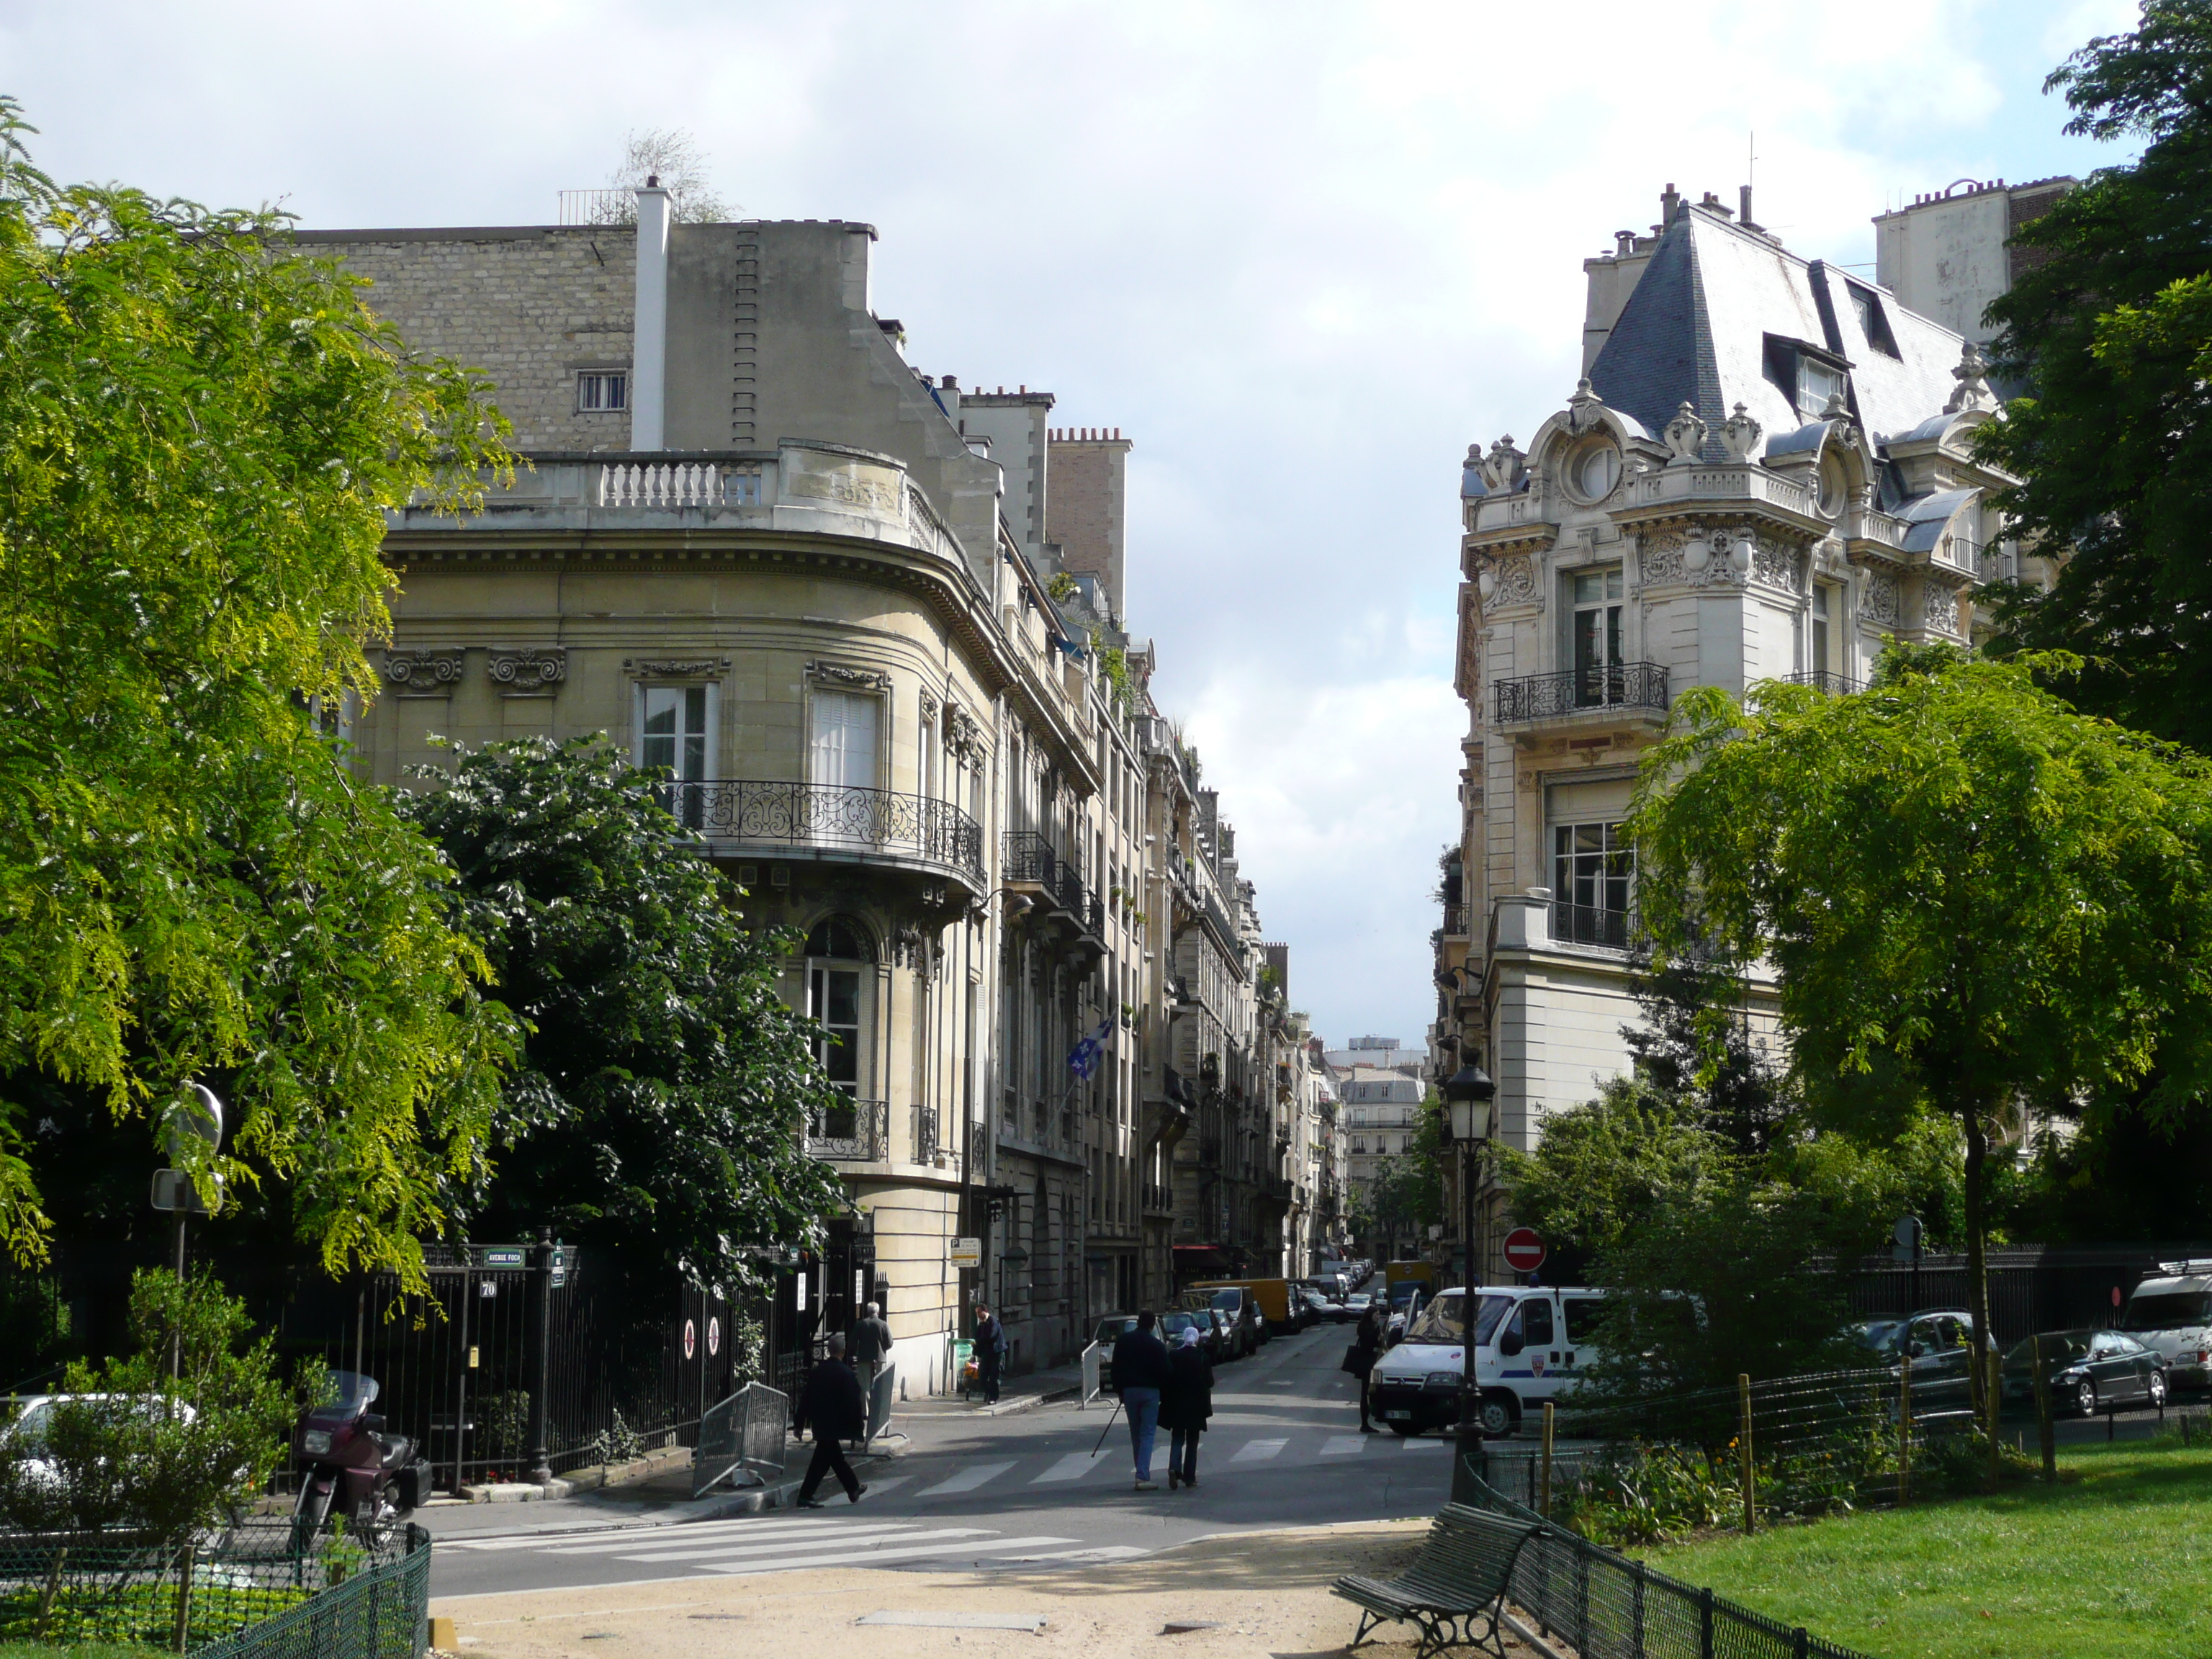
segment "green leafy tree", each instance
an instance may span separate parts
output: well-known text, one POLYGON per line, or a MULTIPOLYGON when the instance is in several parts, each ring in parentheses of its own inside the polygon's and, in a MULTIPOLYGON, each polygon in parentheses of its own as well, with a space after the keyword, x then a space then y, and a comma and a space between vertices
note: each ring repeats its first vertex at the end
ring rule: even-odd
POLYGON ((1942 648, 1892 647, 1866 693, 1834 698, 1810 687, 1762 686, 1747 708, 1719 688, 1696 688, 1680 699, 1662 743, 1647 757, 1628 825, 1638 845, 1641 913, 1661 961, 1692 954, 1772 963, 1795 1087, 1818 1121, 1872 1142, 1895 1145, 1929 1117, 1953 1121, 1962 1143, 1962 1218, 1978 1341, 1987 1343, 1984 1252, 1989 1234, 1991 1150, 2024 1101, 2126 1084, 2162 1069, 2148 1110, 2184 1114, 2212 1063, 2212 781, 2203 763, 2072 708, 2034 681, 2070 665, 2052 657, 1988 662, 1942 648))
POLYGON ((2013 590, 2000 611, 2006 645, 2070 650, 2087 659, 2069 693, 2082 708, 2212 750, 2212 563, 2203 556, 2203 527, 2212 514, 2212 9, 2204 0, 2147 0, 2136 32, 2093 40, 2048 78, 2074 112, 2066 131, 2104 140, 2140 138, 2145 146, 2136 163, 2100 170, 2014 236, 2029 258, 1990 316, 2002 325, 1996 366, 2027 392, 1976 434, 1980 453, 2023 481, 2002 499, 2024 536, 2072 552, 2052 591, 2013 590))
POLYGON ((26 1427, 34 1455, 0 1461, 0 1518, 18 1529, 43 1532, 125 1528, 174 1541, 240 1510, 264 1486, 285 1450, 296 1410, 294 1390, 278 1377, 271 1334, 253 1338, 246 1308, 204 1273, 181 1279, 165 1270, 142 1270, 133 1279, 130 1316, 137 1351, 94 1368, 80 1363, 69 1368, 62 1399, 26 1427))
MULTIPOLYGON (((393 1268, 420 1285, 418 1235, 438 1226, 441 1183, 477 1170, 511 1030, 479 996, 483 960, 448 921, 443 865, 380 792, 356 786, 330 730, 371 686, 361 650, 387 630, 385 512, 418 499, 463 509, 508 462, 483 381, 447 363, 416 359, 336 266, 293 253, 279 215, 212 211, 118 187, 58 187, 29 163, 16 105, 0 99, 0 1243, 21 1261, 39 1257, 50 1231, 23 1103, 40 1087, 72 1089, 112 1118, 146 1124, 196 1078, 228 1097, 234 1131, 223 1156, 193 1166, 240 1190, 267 1177, 291 1189, 290 1215, 334 1272, 349 1262, 393 1268)), ((155 1148, 140 1127, 141 1183, 155 1148)))
POLYGON ((477 1236, 519 1236, 545 1223, 640 1267, 673 1267, 703 1283, 734 1285, 746 1279, 746 1246, 819 1244, 825 1218, 845 1205, 836 1174, 802 1150, 806 1115, 838 1101, 811 1047, 817 1027, 785 1005, 777 986, 794 936, 744 928, 735 889, 655 799, 657 785, 599 735, 558 744, 538 738, 463 754, 441 789, 413 798, 408 810, 460 871, 471 930, 483 941, 507 1000, 530 1026, 520 1066, 506 1086, 496 1173, 459 1204, 477 1236))

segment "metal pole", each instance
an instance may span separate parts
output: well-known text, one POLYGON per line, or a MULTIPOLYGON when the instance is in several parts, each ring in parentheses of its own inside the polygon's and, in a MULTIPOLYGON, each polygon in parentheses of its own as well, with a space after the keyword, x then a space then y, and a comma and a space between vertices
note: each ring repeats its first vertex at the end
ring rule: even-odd
MULTIPOLYGON (((187 1212, 182 1206, 180 1192, 175 1224, 174 1273, 181 1291, 185 1271, 187 1212)), ((170 1366, 172 1379, 179 1379, 181 1376, 181 1322, 172 1334, 170 1366)), ((180 1189, 186 1183, 179 1182, 180 1189)))
MULTIPOLYGON (((2035 1337, 2032 1365, 2043 1474, 2045 1483, 2057 1482, 2055 1429, 2049 1378, 2044 1368, 2041 1336, 2035 1337)), ((2187 1419, 2183 1418, 2185 1446, 2188 1443, 2187 1419)))
MULTIPOLYGON (((459 1497, 465 1481, 465 1441, 468 1372, 468 1334, 470 1304, 474 1291, 473 1275, 465 1267, 460 1278, 459 1311, 458 1331, 456 1405, 453 1428, 454 1468, 453 1495, 459 1497)), ((462 1251, 465 1262, 470 1259, 470 1247, 463 1245, 462 1251)))
POLYGON ((1474 1240, 1474 1188, 1473 1146, 1465 1144, 1462 1149, 1459 1174, 1462 1190, 1462 1240, 1465 1263, 1462 1316, 1462 1371, 1457 1455, 1464 1456, 1479 1445, 1474 1323, 1479 1301, 1476 1290, 1479 1283, 1474 1240))
POLYGON ((550 1467, 549 1423, 550 1297, 555 1248, 550 1226, 540 1229, 532 1278, 532 1315, 534 1324, 531 1348, 532 1372, 529 1428, 531 1482, 544 1486, 555 1478, 550 1467))
POLYGON ((1909 1501, 1912 1446, 1911 1360, 1908 1353, 1900 1371, 1900 1401, 1899 1419, 1899 1501, 1901 1505, 1909 1501))
POLYGON ((1739 1374, 1741 1477, 1744 1531, 1747 1535, 1755 1530, 1755 1469, 1750 1380, 1747 1374, 1739 1374))

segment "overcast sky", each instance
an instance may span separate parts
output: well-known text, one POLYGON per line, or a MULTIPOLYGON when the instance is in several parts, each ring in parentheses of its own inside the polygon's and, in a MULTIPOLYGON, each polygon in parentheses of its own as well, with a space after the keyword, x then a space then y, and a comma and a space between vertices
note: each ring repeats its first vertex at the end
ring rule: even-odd
POLYGON ((224 206, 280 200, 310 228, 550 222, 559 189, 603 185, 631 128, 688 127, 711 155, 716 184, 749 216, 861 219, 877 226, 873 305, 905 322, 915 367, 975 384, 1051 389, 1056 424, 1120 427, 1131 438, 1130 623, 1158 640, 1160 702, 1185 718, 1231 820, 1271 937, 1291 945, 1291 997, 1334 1045, 1364 1031, 1416 1040, 1434 1012, 1428 948, 1437 851, 1455 835, 1455 776, 1466 714, 1449 688, 1460 461, 1469 442, 1530 434, 1574 386, 1583 295, 1580 259, 1656 219, 1663 185, 1734 203, 1755 141, 1757 216, 1800 252, 1871 265, 1870 215, 1959 178, 2078 173, 2118 158, 2059 133, 2063 107, 2039 93, 2044 74, 2088 36, 2132 27, 2122 0, 1524 5, 1121 0, 808 4, 380 0, 374 4, 0 0, 0 82, 40 129, 35 159, 63 179, 110 179, 224 206))

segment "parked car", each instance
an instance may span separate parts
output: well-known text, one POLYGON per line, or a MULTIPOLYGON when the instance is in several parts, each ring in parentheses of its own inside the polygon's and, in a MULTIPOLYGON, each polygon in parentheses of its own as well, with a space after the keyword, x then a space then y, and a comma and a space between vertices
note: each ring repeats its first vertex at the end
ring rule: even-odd
POLYGON ((1200 1345, 1211 1358, 1218 1360, 1227 1357, 1228 1338, 1224 1327, 1214 1320, 1211 1310, 1170 1310, 1160 1316, 1159 1324, 1161 1339, 1171 1348, 1179 1344, 1183 1329, 1195 1328, 1200 1332, 1200 1345))
POLYGON ((1218 1310, 1227 1315, 1231 1327, 1233 1357, 1242 1358, 1256 1352, 1266 1338, 1261 1316, 1251 1293, 1241 1287, 1226 1287, 1211 1291, 1195 1291, 1185 1292, 1185 1307, 1218 1310))
POLYGON ((1372 1299, 1369 1292, 1363 1291, 1355 1291, 1346 1294, 1343 1300, 1343 1305, 1350 1320, 1355 1322, 1364 1316, 1372 1299))
POLYGON ((2160 1354, 2122 1332, 2105 1329, 2082 1329, 2045 1334, 2022 1340, 2004 1358, 2002 1391, 2008 1400, 2029 1401, 2033 1394, 2033 1368, 2038 1353, 2051 1385, 2054 1409, 2087 1417, 2107 1407, 2130 1404, 2163 1407, 2169 1393, 2165 1366, 2160 1354))
POLYGON ((1218 1346, 1216 1358, 1224 1361, 1240 1357, 1237 1322, 1227 1310, 1213 1308, 1200 1310, 1213 1323, 1216 1329, 1218 1346))
POLYGON ((2177 1389, 2203 1389, 2212 1386, 2212 1261, 2191 1260, 2160 1264, 2157 1273, 2139 1282, 2129 1299, 2118 1326, 2136 1340, 2158 1352, 2165 1364, 2168 1385, 2177 1389))
POLYGON ((1915 1419, 1925 1413, 1969 1409, 1973 1392, 1972 1381, 1973 1318, 1968 1311, 1954 1309, 1937 1309, 1915 1313, 1897 1320, 1866 1322, 1852 1328, 1852 1334, 1875 1353, 1881 1362, 1893 1368, 1910 1364, 1915 1419))
POLYGON ((56 1408, 69 1404, 98 1405, 120 1417, 151 1420, 173 1413, 188 1425, 197 1419, 197 1410, 190 1403, 158 1395, 133 1396, 104 1394, 36 1395, 23 1399, 14 1420, 0 1430, 0 1460, 21 1462, 27 1485, 50 1488, 59 1484, 63 1477, 49 1455, 47 1437, 56 1408))
POLYGON ((1310 1294, 1307 1300, 1316 1322, 1342 1323, 1350 1316, 1341 1299, 1316 1291, 1310 1294))

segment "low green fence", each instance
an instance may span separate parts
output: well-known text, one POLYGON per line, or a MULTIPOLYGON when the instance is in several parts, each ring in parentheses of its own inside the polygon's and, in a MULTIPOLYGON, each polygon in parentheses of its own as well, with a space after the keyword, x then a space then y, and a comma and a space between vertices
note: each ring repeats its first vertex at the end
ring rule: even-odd
MULTIPOLYGON (((1541 1636, 1559 1638, 1583 1659, 1862 1659, 1860 1655, 1644 1566, 1552 1524, 1520 1553, 1506 1593, 1509 1600, 1535 1619, 1541 1636)), ((1464 1459, 1455 1484, 1460 1500, 1536 1523, 1542 1516, 1492 1489, 1464 1459)))
POLYGON ((430 1535, 416 1526, 364 1539, 347 1532, 302 1533, 283 1517, 258 1517, 203 1534, 181 1547, 116 1533, 0 1535, 0 1639, 66 1644, 131 1643, 220 1659, 416 1659, 424 1650, 430 1535))

